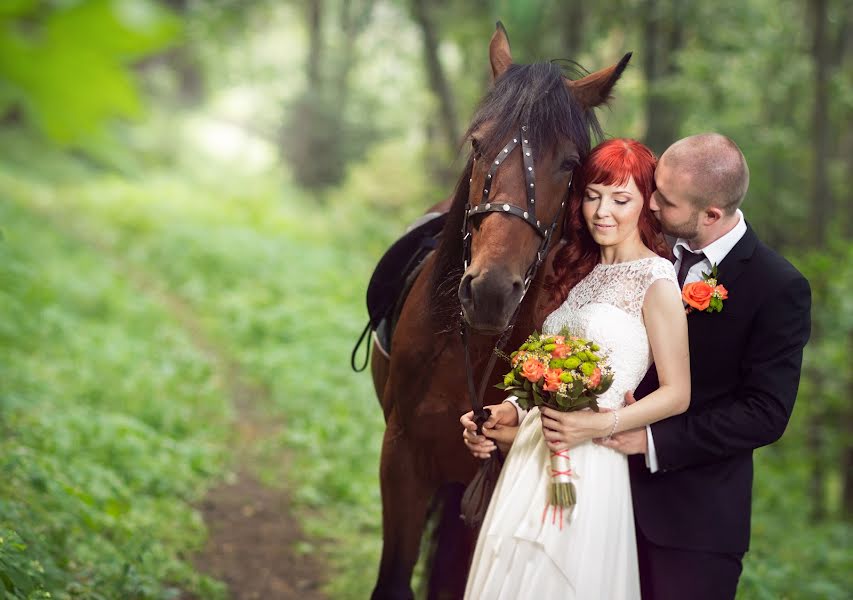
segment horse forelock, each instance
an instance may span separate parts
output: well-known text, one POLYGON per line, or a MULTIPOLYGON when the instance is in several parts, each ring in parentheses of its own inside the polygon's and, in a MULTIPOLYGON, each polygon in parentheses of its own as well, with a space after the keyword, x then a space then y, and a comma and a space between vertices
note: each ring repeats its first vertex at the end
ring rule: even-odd
MULTIPOLYGON (((593 110, 585 108, 575 99, 566 86, 564 77, 581 75, 582 67, 567 61, 521 65, 511 65, 482 100, 466 133, 466 138, 476 131, 485 131, 478 139, 483 156, 490 157, 496 156, 505 144, 508 137, 523 125, 527 125, 531 147, 535 149, 550 149, 569 139, 575 144, 581 159, 585 158, 592 146, 593 140, 602 138, 601 129, 593 110)), ((457 292, 463 274, 461 230, 470 189, 469 182, 472 172, 473 156, 469 155, 465 169, 457 183, 441 242, 436 252, 436 264, 432 277, 429 313, 435 333, 458 332, 461 308, 457 292)))
POLYGON ((530 143, 534 150, 549 149, 562 141, 569 140, 575 143, 582 158, 590 151, 593 135, 600 135, 600 128, 592 110, 585 109, 572 95, 565 84, 565 75, 560 63, 550 62, 525 65, 511 65, 504 75, 499 78, 486 96, 482 100, 466 133, 466 137, 488 124, 484 135, 479 140, 482 155, 491 157, 497 155, 510 135, 516 132, 520 126, 527 125, 530 143))

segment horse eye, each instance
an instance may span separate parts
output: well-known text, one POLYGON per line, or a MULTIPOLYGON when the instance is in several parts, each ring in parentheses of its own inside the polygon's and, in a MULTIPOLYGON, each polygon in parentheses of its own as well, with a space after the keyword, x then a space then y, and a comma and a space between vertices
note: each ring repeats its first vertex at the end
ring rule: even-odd
POLYGON ((577 159, 571 158, 572 159, 567 159, 562 162, 560 168, 561 171, 570 172, 574 170, 579 164, 577 159))
POLYGON ((476 158, 481 156, 481 152, 480 143, 476 138, 472 138, 471 140, 471 144, 473 152, 476 158))

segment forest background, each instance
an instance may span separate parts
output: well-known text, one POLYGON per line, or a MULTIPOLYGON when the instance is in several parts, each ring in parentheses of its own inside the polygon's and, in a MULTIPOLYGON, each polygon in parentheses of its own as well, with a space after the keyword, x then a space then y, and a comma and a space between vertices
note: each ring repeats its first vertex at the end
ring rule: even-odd
POLYGON ((222 481, 238 490, 245 471, 270 490, 283 490, 301 529, 292 551, 323 565, 322 593, 333 598, 365 598, 374 582, 381 540, 378 456, 384 423, 367 374, 349 373, 349 352, 366 319, 364 292, 373 267, 387 246, 427 207, 448 196, 468 152, 460 137, 488 83, 487 44, 498 18, 505 24, 518 62, 569 58, 594 71, 635 52, 610 106, 598 112, 607 135, 640 138, 658 152, 679 137, 712 129, 734 138, 748 159, 752 178, 744 212, 762 239, 791 260, 812 282, 813 326, 793 418, 782 440, 757 452, 752 542, 739 590, 739 598, 846 598, 853 587, 850 541, 853 512, 853 414, 850 357, 853 316, 853 209, 850 197, 853 150, 853 12, 845 0, 601 0, 591 3, 545 0, 3 0, 0 8, 0 598, 146 598, 239 596, 197 559, 216 523, 203 521, 199 503, 222 481))

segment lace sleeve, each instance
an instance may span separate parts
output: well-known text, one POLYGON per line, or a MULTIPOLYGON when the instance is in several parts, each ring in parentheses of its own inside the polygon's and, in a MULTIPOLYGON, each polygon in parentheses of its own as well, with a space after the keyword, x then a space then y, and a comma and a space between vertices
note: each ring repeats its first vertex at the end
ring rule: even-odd
MULTIPOLYGON (((673 292, 681 296, 681 291, 678 287, 676 272, 672 263, 666 259, 662 258, 651 261, 648 273, 645 291, 649 289, 654 282, 663 279, 672 283, 673 292)), ((645 293, 642 295, 645 297, 645 293)))
POLYGON ((662 258, 651 261, 651 266, 649 271, 648 286, 660 279, 665 279, 671 281, 677 288, 677 278, 674 266, 675 265, 665 258, 662 258))

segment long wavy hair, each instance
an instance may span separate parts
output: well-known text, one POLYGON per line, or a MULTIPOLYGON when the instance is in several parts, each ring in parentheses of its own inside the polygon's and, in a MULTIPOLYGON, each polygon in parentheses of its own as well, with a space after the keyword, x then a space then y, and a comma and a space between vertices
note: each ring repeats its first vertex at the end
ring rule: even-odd
POLYGON ((576 172, 563 225, 563 238, 568 241, 555 255, 553 263, 553 274, 545 279, 546 299, 545 314, 561 305, 572 287, 591 272, 600 259, 600 249, 587 228, 582 212, 582 201, 588 184, 623 185, 632 177, 643 198, 643 207, 639 216, 638 227, 642 242, 660 256, 671 259, 671 251, 662 233, 660 224, 649 207, 651 196, 655 190, 654 175, 657 159, 650 149, 636 140, 624 138, 614 138, 606 141, 595 147, 576 172))

